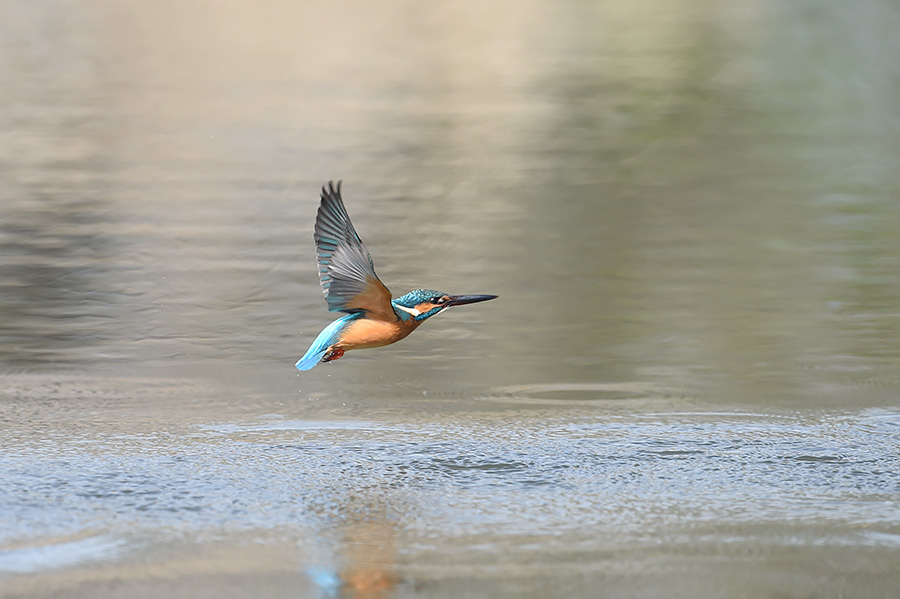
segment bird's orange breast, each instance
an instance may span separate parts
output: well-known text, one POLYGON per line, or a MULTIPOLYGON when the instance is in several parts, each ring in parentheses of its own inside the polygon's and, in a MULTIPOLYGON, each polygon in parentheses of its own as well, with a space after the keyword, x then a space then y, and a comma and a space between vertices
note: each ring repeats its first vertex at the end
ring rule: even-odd
POLYGON ((405 321, 389 321, 361 318, 352 322, 344 331, 336 345, 345 350, 361 349, 379 347, 391 344, 408 336, 420 323, 412 319, 405 321))

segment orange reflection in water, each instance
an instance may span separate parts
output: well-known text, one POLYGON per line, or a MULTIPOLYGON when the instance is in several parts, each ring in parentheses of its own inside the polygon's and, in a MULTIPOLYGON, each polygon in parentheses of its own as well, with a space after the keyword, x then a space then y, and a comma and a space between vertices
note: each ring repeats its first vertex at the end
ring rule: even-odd
POLYGON ((339 575, 343 585, 343 596, 359 599, 380 599, 390 596, 389 592, 394 588, 399 580, 399 576, 396 571, 396 529, 391 523, 381 520, 368 520, 354 523, 345 529, 345 542, 342 546, 340 553, 341 570, 339 575))

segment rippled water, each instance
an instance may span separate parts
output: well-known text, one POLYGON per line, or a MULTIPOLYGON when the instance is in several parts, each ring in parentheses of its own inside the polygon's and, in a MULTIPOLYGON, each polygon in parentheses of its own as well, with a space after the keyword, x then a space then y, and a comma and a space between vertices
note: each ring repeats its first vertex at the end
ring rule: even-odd
POLYGON ((294 589, 310 596, 399 592, 443 596, 464 592, 544 594, 558 586, 576 594, 588 592, 591 581, 608 580, 611 593, 661 593, 672 583, 687 592, 726 592, 735 585, 756 585, 748 594, 831 593, 835 584, 886 597, 892 591, 900 539, 897 491, 899 414, 884 408, 839 412, 700 410, 696 402, 654 386, 515 388, 487 397, 436 396, 425 399, 401 393, 376 405, 349 393, 299 401, 281 393, 245 400, 245 392, 203 394, 188 382, 171 381, 144 399, 110 394, 109 385, 147 389, 154 381, 71 377, 64 382, 82 393, 46 399, 51 389, 21 390, 5 411, 20 422, 17 433, 5 433, 3 504, 8 519, 0 567, 20 592, 58 591, 86 579, 101 589, 117 588, 120 576, 141 590, 158 578, 181 580, 181 591, 225 584, 236 562, 245 585, 262 576, 276 590, 294 589), (853 578, 862 565, 873 577, 863 583, 853 578))
POLYGON ((706 3, 702 2, 377 4, 87 3, 0 3, 0 597, 505 597, 896 597, 900 588, 900 319, 900 232, 898 12, 891 2, 706 3), (342 177, 348 210, 394 295, 422 285, 456 293, 495 293, 499 300, 451 310, 396 346, 354 353, 301 374, 292 365, 329 319, 318 284, 311 235, 320 184, 342 177))

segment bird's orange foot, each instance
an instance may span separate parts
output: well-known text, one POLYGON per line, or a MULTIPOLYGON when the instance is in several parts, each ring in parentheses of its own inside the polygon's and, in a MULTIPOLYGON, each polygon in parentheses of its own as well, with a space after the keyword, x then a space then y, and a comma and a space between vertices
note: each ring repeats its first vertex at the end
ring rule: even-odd
POLYGON ((333 348, 322 358, 322 362, 329 362, 338 359, 344 355, 345 351, 340 348, 333 348))

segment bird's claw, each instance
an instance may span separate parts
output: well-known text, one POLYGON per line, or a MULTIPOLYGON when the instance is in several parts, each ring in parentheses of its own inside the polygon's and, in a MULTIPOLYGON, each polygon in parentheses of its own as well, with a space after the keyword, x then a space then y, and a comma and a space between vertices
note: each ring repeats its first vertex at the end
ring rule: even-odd
POLYGON ((325 354, 321 361, 324 362, 329 362, 338 359, 344 355, 345 351, 340 348, 333 348, 325 354))

